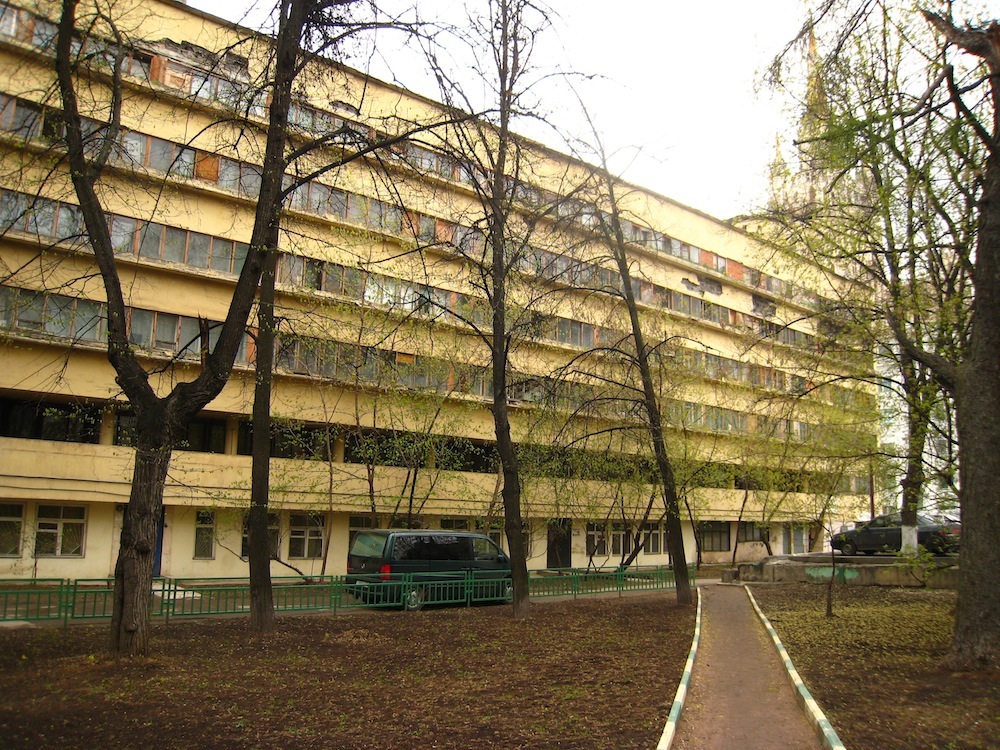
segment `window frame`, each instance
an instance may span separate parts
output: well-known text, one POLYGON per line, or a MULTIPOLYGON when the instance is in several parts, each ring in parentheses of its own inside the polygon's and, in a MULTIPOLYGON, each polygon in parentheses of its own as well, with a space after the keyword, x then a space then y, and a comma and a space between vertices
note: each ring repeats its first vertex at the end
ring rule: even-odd
POLYGON ((86 549, 87 505, 74 504, 47 504, 36 505, 34 552, 35 558, 85 558, 86 549), (67 529, 72 527, 79 527, 79 542, 71 549, 66 551, 67 529), (40 540, 55 537, 52 551, 40 550, 40 540), (43 509, 58 509, 58 516, 42 515, 43 509), (81 516, 67 515, 67 511, 78 511, 81 516), (43 533, 42 524, 53 527, 44 529, 43 533))
POLYGON ((703 552, 728 552, 732 550, 732 529, 729 521, 699 521, 698 530, 701 540, 701 548, 703 552))
MULTIPOLYGON (((278 513, 268 513, 268 521, 269 553, 270 559, 280 560, 281 545, 280 542, 280 517, 278 513)), ((240 557, 246 561, 249 557, 249 511, 243 515, 241 549, 240 557)))
POLYGON ((22 557, 25 521, 25 507, 23 503, 11 503, 5 502, 0 504, 0 557, 18 558, 22 557), (7 551, 2 545, 3 539, 8 536, 16 543, 11 550, 7 551), (18 515, 6 512, 15 508, 18 510, 18 515), (4 530, 9 526, 9 531, 4 530))
POLYGON ((215 560, 215 534, 216 514, 214 509, 206 508, 197 508, 195 512, 194 545, 193 560, 215 560), (200 546, 204 545, 207 534, 208 554, 199 554, 200 546))
POLYGON ((288 555, 289 559, 315 560, 322 558, 326 534, 326 521, 325 514, 312 512, 289 513, 289 538, 288 555))

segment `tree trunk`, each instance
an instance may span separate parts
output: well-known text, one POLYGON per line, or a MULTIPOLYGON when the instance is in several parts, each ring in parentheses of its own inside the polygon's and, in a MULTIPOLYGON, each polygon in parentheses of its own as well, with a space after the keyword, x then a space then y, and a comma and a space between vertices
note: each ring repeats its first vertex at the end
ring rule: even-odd
POLYGON ((907 449, 905 474, 901 482, 902 496, 901 516, 902 520, 900 554, 905 555, 916 555, 918 546, 917 521, 925 480, 924 455, 930 419, 926 379, 921 372, 921 365, 903 352, 901 369, 907 405, 907 449))
POLYGON ((503 475, 503 485, 501 491, 504 507, 504 526, 511 563, 513 592, 513 608, 515 617, 524 618, 528 616, 529 606, 528 578, 521 506, 521 488, 518 461, 514 444, 511 439, 506 400, 494 398, 494 417, 497 440, 497 448, 503 475))
POLYGON ((159 523, 163 508, 163 492, 170 461, 172 442, 162 429, 158 435, 149 431, 137 430, 135 460, 130 498, 124 515, 119 552, 115 569, 114 595, 110 647, 112 653, 119 656, 138 656, 146 653, 149 640, 153 569, 159 523))
POLYGON ((272 583, 270 573, 271 550, 268 535, 268 514, 270 479, 271 416, 270 409, 275 341, 274 294, 277 253, 272 251, 267 260, 261 279, 258 318, 259 324, 257 336, 254 400, 252 418, 251 504, 249 518, 250 615, 251 629, 258 633, 272 632, 275 626, 272 583))
POLYGON ((734 544, 732 557, 731 566, 735 568, 740 538, 739 530, 742 523, 744 514, 749 497, 749 488, 744 488, 743 498, 737 520, 737 528, 736 543, 734 544))
POLYGON ((995 148, 987 161, 981 200, 975 274, 977 283, 969 355, 961 367, 955 394, 956 420, 960 442, 960 470, 962 501, 962 533, 961 570, 954 637, 945 665, 956 670, 1000 669, 1000 543, 1000 498, 997 491, 997 479, 1000 475, 1000 315, 1000 154, 995 148))
POLYGON ((676 482, 663 434, 663 421, 649 360, 649 350, 646 343, 633 291, 624 235, 619 216, 613 181, 609 173, 605 170, 603 174, 611 207, 610 246, 622 280, 622 292, 629 315, 633 342, 635 350, 635 363, 639 371, 643 395, 642 402, 647 421, 646 425, 652 442, 653 453, 662 485, 665 514, 665 529, 668 549, 674 570, 677 602, 683 605, 693 604, 693 598, 687 566, 680 516, 680 506, 676 488, 676 482))

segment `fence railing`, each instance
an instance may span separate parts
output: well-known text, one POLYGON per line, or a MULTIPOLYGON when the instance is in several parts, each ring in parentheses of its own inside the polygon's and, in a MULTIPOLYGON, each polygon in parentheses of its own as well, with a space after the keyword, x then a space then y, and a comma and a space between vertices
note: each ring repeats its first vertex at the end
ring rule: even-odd
MULTIPOLYGON (((509 579, 474 571, 464 571, 451 574, 378 576, 362 581, 345 576, 271 577, 276 612, 317 611, 380 607, 418 609, 426 603, 461 605, 508 601, 511 594, 509 579)), ((0 621, 70 621, 110 618, 113 610, 114 579, 0 579, 0 621)), ((249 613, 250 589, 247 578, 156 578, 151 591, 150 610, 153 617, 162 618, 249 613)), ((529 595, 533 597, 573 596, 671 589, 675 587, 673 567, 667 566, 627 568, 553 569, 529 572, 529 595)), ((689 576, 693 582, 696 569, 689 567, 689 576)))

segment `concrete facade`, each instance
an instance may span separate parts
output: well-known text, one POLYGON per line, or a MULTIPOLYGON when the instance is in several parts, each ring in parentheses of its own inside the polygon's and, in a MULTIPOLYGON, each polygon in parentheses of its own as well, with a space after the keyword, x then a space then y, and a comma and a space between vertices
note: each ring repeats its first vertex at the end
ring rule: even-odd
MULTIPOLYGON (((429 132, 304 184, 288 199, 278 272, 281 341, 272 410, 277 423, 271 497, 277 557, 272 573, 343 573, 351 529, 411 522, 429 528, 479 528, 500 540, 499 480, 495 470, 488 356, 469 323, 480 323, 485 296, 468 264, 481 208, 446 136, 429 132)), ((782 257, 729 224, 633 185, 620 186, 636 292, 650 337, 673 343, 659 373, 668 420, 668 440, 684 504, 684 539, 689 561, 724 562, 756 559, 772 551, 803 551, 823 543, 823 529, 857 517, 869 494, 867 466, 860 460, 834 461, 845 443, 861 447, 873 436, 873 396, 834 377, 861 365, 824 355, 817 289, 837 282, 829 273, 782 257)), ((56 3, 5 5, 0 18, 0 284, 0 577, 107 577, 113 570, 133 465, 128 407, 106 358, 105 292, 96 276, 67 174, 58 164, 58 103, 52 97, 51 33, 56 3)), ((129 39, 120 144, 101 184, 130 316, 130 338, 161 393, 198 371, 198 320, 223 321, 253 221, 254 164, 260 164, 261 131, 232 126, 232 99, 258 75, 266 40, 178 2, 115 2, 116 22, 129 39)), ((604 387, 599 370, 560 382, 553 375, 574 359, 620 338, 628 320, 612 294, 616 274, 596 228, 601 196, 586 197, 589 166, 525 140, 525 172, 507 176, 523 198, 520 213, 574 191, 573 220, 538 219, 538 235, 519 269, 518 293, 549 289, 531 335, 518 342, 511 409, 515 440, 542 459, 525 473, 524 504, 531 568, 613 564, 639 540, 639 564, 667 564, 660 504, 642 521, 654 487, 647 482, 650 451, 641 437, 598 438, 630 423, 622 408, 570 416, 604 387)), ((248 442, 254 359, 253 323, 231 379, 175 451, 165 495, 158 571, 176 577, 246 575, 242 522, 250 498, 248 442)), ((372 141, 442 116, 439 104, 347 68, 319 62, 295 103, 296 143, 324 128, 340 128, 372 141)), ((92 70, 90 113, 98 122, 107 108, 107 77, 92 70)), ((347 147, 336 143, 310 159, 313 166, 342 156, 347 147)), ((266 102, 252 104, 250 118, 259 127, 266 102)))

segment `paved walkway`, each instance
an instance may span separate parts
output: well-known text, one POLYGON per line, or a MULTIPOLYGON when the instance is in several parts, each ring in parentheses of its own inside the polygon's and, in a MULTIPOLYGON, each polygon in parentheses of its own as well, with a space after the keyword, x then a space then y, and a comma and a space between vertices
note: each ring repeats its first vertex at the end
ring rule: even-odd
POLYGON ((702 585, 702 630, 689 688, 671 750, 820 750, 823 746, 800 704, 775 646, 755 612, 743 586, 727 584, 702 585))

